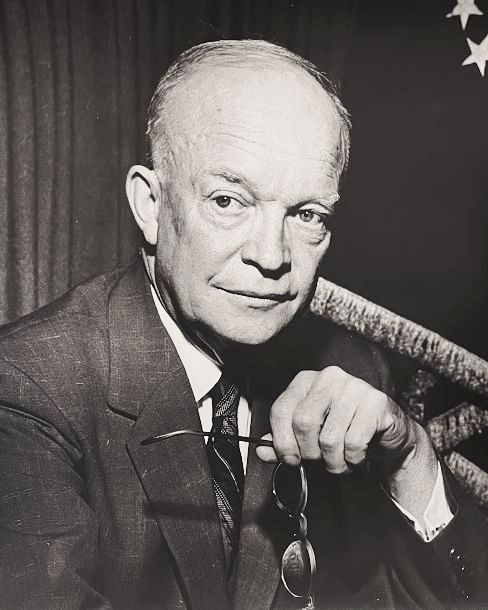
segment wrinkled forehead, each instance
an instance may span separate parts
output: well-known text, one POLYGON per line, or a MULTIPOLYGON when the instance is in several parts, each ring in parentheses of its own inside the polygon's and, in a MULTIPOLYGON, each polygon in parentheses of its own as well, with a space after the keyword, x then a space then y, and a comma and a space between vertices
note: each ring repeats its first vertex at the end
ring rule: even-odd
POLYGON ((166 109, 166 132, 176 149, 186 150, 190 147, 209 146, 212 140, 224 139, 228 142, 234 142, 237 150, 240 146, 266 150, 272 155, 334 164, 339 150, 341 122, 338 113, 328 95, 309 73, 284 61, 272 60, 265 63, 256 60, 238 64, 234 63, 220 64, 210 63, 201 65, 175 87, 168 97, 166 109))

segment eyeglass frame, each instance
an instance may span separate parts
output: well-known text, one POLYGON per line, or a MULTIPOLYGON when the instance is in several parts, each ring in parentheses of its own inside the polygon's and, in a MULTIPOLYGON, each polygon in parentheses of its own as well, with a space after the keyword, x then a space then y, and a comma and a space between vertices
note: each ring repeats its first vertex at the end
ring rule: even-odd
MULTIPOLYGON (((276 474, 284 463, 280 461, 275 465, 272 476, 272 491, 277 507, 285 512, 298 523, 298 530, 294 535, 294 539, 287 547, 283 553, 281 563, 281 579, 286 589, 294 598, 307 599, 307 605, 303 610, 314 610, 314 583, 317 572, 315 554, 312 546, 307 537, 307 519, 304 513, 308 498, 308 484, 305 470, 302 463, 298 464, 301 486, 301 498, 298 506, 294 511, 287 507, 281 501, 276 490, 276 474), (289 588, 284 575, 284 559, 287 552, 296 541, 302 542, 308 554, 310 566, 310 584, 306 595, 298 595, 289 588)), ((271 440, 246 436, 222 434, 214 431, 205 432, 188 429, 182 429, 146 438, 141 441, 140 445, 147 445, 185 434, 209 438, 230 437, 240 442, 246 442, 260 446, 274 447, 271 440)))
POLYGON ((272 478, 272 490, 275 501, 279 509, 287 513, 289 517, 295 520, 298 526, 297 531, 294 535, 294 539, 289 544, 283 553, 281 563, 281 579, 286 589, 294 598, 307 599, 307 604, 304 610, 312 610, 315 608, 314 599, 314 584, 317 571, 315 553, 312 545, 307 537, 307 530, 308 524, 306 516, 304 512, 306 508, 308 497, 308 484, 305 469, 302 462, 297 466, 299 471, 301 486, 300 502, 296 508, 291 509, 284 504, 280 498, 276 488, 276 474, 283 465, 283 462, 279 461, 274 468, 272 478), (310 580, 308 590, 305 594, 300 595, 293 592, 288 585, 287 580, 284 573, 285 569, 285 556, 295 542, 301 542, 304 546, 308 556, 310 568, 310 580))

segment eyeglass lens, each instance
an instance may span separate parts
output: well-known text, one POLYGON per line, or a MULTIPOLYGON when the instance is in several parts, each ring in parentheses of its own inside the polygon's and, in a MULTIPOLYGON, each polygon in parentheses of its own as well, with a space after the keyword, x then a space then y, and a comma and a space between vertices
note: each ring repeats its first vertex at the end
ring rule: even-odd
POLYGON ((283 581, 288 591, 293 595, 297 597, 304 597, 310 594, 311 584, 311 576, 313 568, 312 564, 313 550, 308 540, 295 540, 288 546, 283 555, 282 562, 282 575, 283 581))
POLYGON ((278 463, 274 470, 273 479, 273 491, 278 506, 293 516, 298 516, 303 510, 307 501, 307 485, 303 467, 289 466, 283 463, 278 463))
POLYGON ((307 533, 307 520, 302 511, 305 509, 307 501, 307 480, 302 464, 298 467, 292 467, 280 462, 275 468, 273 475, 273 491, 278 507, 288 513, 296 522, 295 540, 291 542, 283 553, 281 569, 281 575, 283 583, 291 595, 298 598, 307 598, 307 604, 306 608, 310 610, 314 608, 313 597, 313 580, 316 569, 315 556, 312 546, 306 537, 307 533))

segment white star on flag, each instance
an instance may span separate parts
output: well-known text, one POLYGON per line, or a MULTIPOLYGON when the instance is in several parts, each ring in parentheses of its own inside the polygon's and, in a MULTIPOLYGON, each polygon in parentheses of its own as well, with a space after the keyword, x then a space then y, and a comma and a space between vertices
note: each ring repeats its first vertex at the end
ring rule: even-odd
POLYGON ((468 38, 467 40, 471 53, 464 61, 462 65, 467 65, 471 64, 476 63, 479 69, 482 76, 484 76, 486 64, 488 60, 488 35, 478 44, 475 43, 468 38))
POLYGON ((457 4, 452 11, 445 16, 448 17, 459 16, 460 18, 463 30, 465 29, 470 15, 483 15, 482 11, 477 7, 474 0, 457 0, 457 4))

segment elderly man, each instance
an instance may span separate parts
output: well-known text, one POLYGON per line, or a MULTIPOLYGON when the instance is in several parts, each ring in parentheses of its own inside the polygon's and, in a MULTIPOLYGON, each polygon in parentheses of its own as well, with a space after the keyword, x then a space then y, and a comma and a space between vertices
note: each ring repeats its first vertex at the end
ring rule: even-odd
POLYGON ((251 609, 311 607, 433 607, 463 605, 480 599, 487 564, 484 521, 443 474, 426 433, 388 397, 389 379, 383 359, 372 347, 335 328, 303 318, 315 286, 319 265, 330 245, 330 221, 348 155, 349 117, 326 79, 310 63, 280 47, 261 41, 228 41, 203 44, 182 54, 158 84, 150 106, 148 130, 152 169, 137 165, 128 172, 127 195, 135 218, 144 236, 143 261, 82 284, 58 301, 3 330, 0 354, 0 483, 1 608, 222 608, 251 609))

